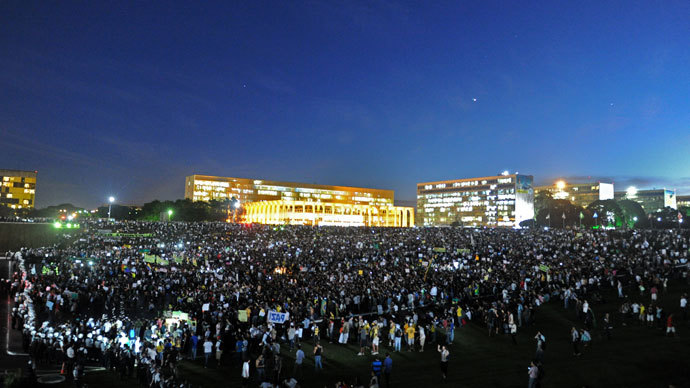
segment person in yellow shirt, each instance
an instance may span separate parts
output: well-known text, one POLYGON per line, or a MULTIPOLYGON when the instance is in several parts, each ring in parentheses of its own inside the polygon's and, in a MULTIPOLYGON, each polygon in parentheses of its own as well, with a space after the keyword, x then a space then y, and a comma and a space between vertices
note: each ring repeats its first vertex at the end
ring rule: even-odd
POLYGON ((643 324, 644 324, 645 316, 645 306, 641 304, 640 306, 639 319, 642 323, 643 324))
POLYGON ((458 326, 461 326, 462 324, 462 312, 463 312, 461 307, 459 306, 458 306, 456 311, 458 326))
POLYGON ((378 354, 379 342, 379 326, 377 322, 378 321, 374 321, 371 327, 370 336, 372 340, 372 355, 376 355, 378 354))
POLYGON ((414 325, 409 325, 406 330, 407 335, 408 339, 408 343, 409 351, 413 351, 414 349, 415 334, 416 332, 414 325))

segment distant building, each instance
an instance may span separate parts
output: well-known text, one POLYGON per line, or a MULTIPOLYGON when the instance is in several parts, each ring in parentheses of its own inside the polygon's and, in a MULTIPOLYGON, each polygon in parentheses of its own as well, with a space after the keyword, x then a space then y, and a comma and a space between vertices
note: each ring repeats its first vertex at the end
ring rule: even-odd
POLYGON ((628 199, 639 203, 646 213, 654 213, 666 207, 677 209, 677 200, 675 190, 665 189, 637 190, 635 187, 630 187, 625 191, 620 191, 615 193, 615 200, 621 200, 628 199))
POLYGON ((575 205, 582 207, 586 207, 593 202, 600 200, 605 200, 614 199, 614 187, 613 183, 594 182, 586 183, 570 183, 563 180, 558 180, 553 185, 545 186, 538 186, 534 189, 536 197, 543 192, 549 192, 554 199, 564 199, 569 201, 575 205))
POLYGON ((690 207, 690 195, 685 195, 681 196, 677 196, 677 198, 676 200, 678 208, 683 207, 690 207))
POLYGON ((18 209, 27 208, 31 209, 35 207, 35 194, 37 175, 37 171, 28 171, 0 169, 0 206, 5 206, 14 209, 18 209))
POLYGON ((405 227, 414 225, 414 208, 394 206, 394 192, 389 190, 276 181, 254 179, 197 175, 187 176, 185 183, 185 198, 195 201, 228 200, 237 199, 241 207, 243 218, 246 222, 272 224, 344 225, 359 226, 392 226, 405 227))
POLYGON ((421 226, 439 226, 456 224, 475 227, 518 227, 520 222, 534 217, 534 202, 533 177, 528 175, 510 174, 504 175, 419 183, 417 185, 417 208, 416 225, 421 226))

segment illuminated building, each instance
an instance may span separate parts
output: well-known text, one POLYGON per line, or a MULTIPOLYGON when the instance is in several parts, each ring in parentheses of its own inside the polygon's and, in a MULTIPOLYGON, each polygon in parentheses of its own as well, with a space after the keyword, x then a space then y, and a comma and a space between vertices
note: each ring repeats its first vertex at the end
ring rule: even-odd
POLYGON ((664 189, 639 190, 632 186, 625 191, 620 191, 615 193, 615 200, 631 200, 639 203, 646 213, 651 213, 656 212, 666 207, 677 209, 677 201, 675 190, 664 189))
POLYGON ((35 190, 37 175, 37 171, 7 170, 0 170, 0 179, 1 183, 0 190, 0 205, 9 207, 13 209, 31 208, 35 208, 35 190))
POLYGON ((245 213, 245 222, 252 223, 275 224, 314 225, 365 226, 398 227, 410 227, 414 225, 414 209, 410 207, 403 207, 386 205, 382 206, 327 202, 276 200, 254 202, 244 205, 245 213))
POLYGON ((414 221, 414 209, 410 207, 394 207, 394 192, 390 190, 312 184, 200 175, 186 176, 185 189, 185 198, 195 201, 228 200, 236 199, 240 202, 245 222, 250 222, 274 224, 345 225, 387 226, 412 226, 414 221), (401 212, 396 222, 397 212, 401 212))
POLYGON ((690 195, 685 195, 683 196, 677 196, 677 204, 678 208, 685 207, 690 207, 690 195))
POLYGON ((551 193, 553 199, 565 199, 577 206, 586 207, 593 202, 600 200, 605 200, 614 199, 614 187, 613 183, 592 182, 593 183, 570 183, 562 180, 558 180, 553 185, 547 186, 538 186, 534 188, 536 197, 542 192, 547 192, 551 193))
POLYGON ((432 182, 418 183, 417 188, 417 225, 422 226, 460 225, 478 227, 484 226, 491 227, 518 227, 520 222, 534 218, 534 202, 533 177, 528 175, 512 174, 505 173, 503 175, 432 182))

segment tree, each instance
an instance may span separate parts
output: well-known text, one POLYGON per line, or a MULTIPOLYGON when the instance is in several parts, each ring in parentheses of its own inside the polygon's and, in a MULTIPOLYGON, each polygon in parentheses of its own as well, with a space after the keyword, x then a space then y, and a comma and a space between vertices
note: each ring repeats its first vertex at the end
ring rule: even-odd
POLYGON ((553 201, 553 196, 551 192, 547 190, 542 190, 535 196, 534 201, 535 214, 539 214, 542 210, 548 207, 553 201))
POLYGON ((597 225, 609 227, 621 227, 623 224, 623 213, 620 207, 616 201, 612 199, 607 200, 598 200, 588 205, 586 208, 592 212, 592 218, 595 218, 594 223, 597 225))
POLYGON ((622 216, 623 224, 628 228, 645 228, 649 226, 649 222, 647 214, 639 203, 631 200, 621 200, 617 202, 622 212, 622 216))
POLYGON ((573 204, 569 201, 564 199, 556 200, 552 199, 546 202, 546 206, 537 214, 536 223, 541 226, 549 226, 557 228, 560 228, 564 226, 576 227, 580 225, 580 215, 583 210, 582 208, 573 204))

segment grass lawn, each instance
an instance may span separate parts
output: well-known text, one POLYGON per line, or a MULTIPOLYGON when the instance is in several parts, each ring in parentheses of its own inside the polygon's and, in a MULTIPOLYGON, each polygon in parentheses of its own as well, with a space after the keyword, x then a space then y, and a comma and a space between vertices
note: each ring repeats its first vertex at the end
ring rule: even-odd
MULTIPOLYGON (((394 361, 391 387, 527 387, 527 367, 535 353, 536 343, 533 337, 539 329, 547 338, 547 348, 544 359, 546 375, 542 385, 549 387, 667 387, 671 384, 678 387, 690 387, 690 325, 681 323, 678 316, 676 326, 679 336, 675 338, 665 338, 662 329, 642 327, 636 323, 626 326, 614 320, 613 340, 609 341, 603 338, 599 326, 592 331, 593 339, 591 347, 583 351, 580 357, 573 356, 569 328, 574 325, 580 329, 583 325, 576 320, 574 310, 564 311, 561 301, 553 301, 539 308, 536 325, 518 330, 518 345, 513 345, 509 336, 488 337, 486 329, 478 325, 470 324, 456 331, 455 341, 451 348, 448 380, 444 382, 441 377, 439 362, 440 358, 433 345, 428 343, 424 353, 411 352, 391 353, 394 361)), ((373 356, 356 356, 358 350, 353 343, 345 347, 322 342, 324 346, 324 370, 316 375, 313 370, 313 358, 306 358, 302 387, 332 387, 336 381, 344 379, 351 383, 356 375, 367 383, 373 356)), ((227 366, 220 369, 204 369, 200 362, 193 363, 185 361, 180 366, 181 374, 195 385, 207 387, 240 387, 240 365, 227 366)), ((120 381, 115 374, 100 372, 86 376, 85 381, 90 387, 137 387, 135 379, 120 381)), ((660 295, 660 302, 669 312, 677 309, 680 292, 689 290, 687 286, 675 285, 668 296, 660 295)), ((609 293, 607 303, 592 306, 599 322, 605 312, 615 313, 621 303, 609 293)), ((282 346, 285 371, 291 372, 295 355, 287 353, 287 346, 282 346)), ((380 352, 381 360, 389 349, 383 345, 380 352)), ((311 354, 311 346, 305 345, 305 352, 311 354)), ((648 297, 632 299, 648 302, 648 297)))

